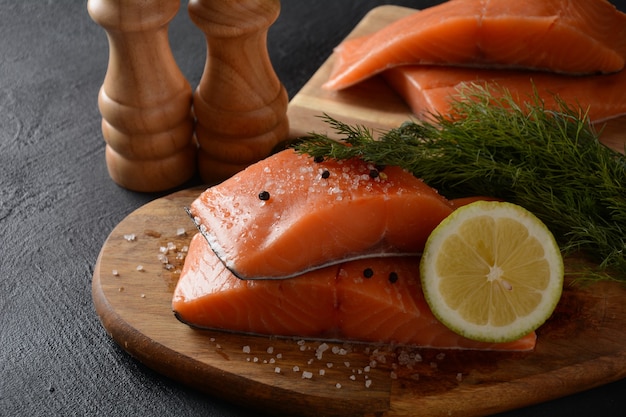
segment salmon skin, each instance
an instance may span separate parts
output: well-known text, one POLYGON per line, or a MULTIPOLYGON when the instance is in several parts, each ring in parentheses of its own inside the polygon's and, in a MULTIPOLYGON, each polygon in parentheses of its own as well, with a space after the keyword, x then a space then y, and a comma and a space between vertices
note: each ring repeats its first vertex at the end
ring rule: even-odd
POLYGON ((229 271, 209 247, 206 240, 197 233, 192 239, 182 272, 173 295, 172 308, 177 318, 182 322, 196 328, 260 335, 345 341, 381 343, 447 349, 499 350, 506 351, 528 351, 534 349, 537 337, 534 332, 516 341, 503 343, 486 343, 467 339, 451 331, 433 316, 423 296, 419 278, 419 259, 414 257, 360 259, 315 270, 287 280, 240 280, 229 271))
POLYGON ((434 114, 453 115, 452 101, 459 98, 463 89, 471 85, 491 86, 491 92, 496 95, 506 91, 516 103, 521 104, 527 102, 532 103, 537 93, 541 97, 547 110, 559 110, 557 98, 570 105, 573 109, 580 108, 586 112, 591 123, 600 122, 626 114, 626 70, 607 75, 595 75, 582 77, 526 71, 509 70, 509 71, 481 69, 427 66, 400 66, 388 70, 381 74, 391 88, 401 96, 416 116, 424 118, 434 114))
POLYGON ((622 13, 606 0, 586 0, 582 1, 560 0, 452 0, 407 16, 370 35, 346 40, 335 49, 335 65, 328 80, 322 87, 331 90, 341 90, 392 67, 417 64, 539 70, 558 73, 575 74, 613 73, 622 70, 625 64, 626 26, 626 14, 622 13))
POLYGON ((419 179, 398 167, 376 167, 360 160, 340 161, 315 161, 312 157, 287 149, 254 164, 220 184, 204 191, 189 207, 189 213, 214 252, 234 275, 242 279, 283 279, 299 275, 307 271, 353 259, 384 256, 415 255, 421 253, 430 232, 453 211, 449 201, 419 179))

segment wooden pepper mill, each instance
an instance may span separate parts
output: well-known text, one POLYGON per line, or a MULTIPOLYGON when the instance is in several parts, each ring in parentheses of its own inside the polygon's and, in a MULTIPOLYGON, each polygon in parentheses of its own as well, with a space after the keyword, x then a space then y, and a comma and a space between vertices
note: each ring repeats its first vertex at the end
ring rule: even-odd
POLYGON ((106 161, 110 176, 116 183, 131 190, 145 192, 163 191, 182 184, 195 174, 197 146, 193 138, 194 122, 192 110, 192 89, 175 62, 168 40, 168 25, 179 10, 180 4, 178 0, 88 0, 88 11, 93 20, 105 29, 109 43, 109 62, 104 82, 99 94, 98 103, 102 118, 102 130, 106 145, 106 161))
POLYGON ((191 19, 205 34, 208 52, 203 74, 193 97, 194 111, 197 119, 196 136, 199 146, 198 164, 201 178, 208 183, 214 183, 227 178, 249 165, 269 155, 276 144, 287 138, 289 131, 287 115, 288 96, 284 87, 276 75, 270 61, 267 49, 267 32, 280 13, 280 0, 190 0, 188 8, 191 19))

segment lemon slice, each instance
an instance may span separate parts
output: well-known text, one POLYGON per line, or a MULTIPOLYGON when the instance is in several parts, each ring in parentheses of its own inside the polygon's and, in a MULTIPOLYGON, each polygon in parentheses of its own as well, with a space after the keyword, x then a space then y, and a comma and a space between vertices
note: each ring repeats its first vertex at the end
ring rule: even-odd
POLYGON ((421 279, 425 298, 434 315, 445 325, 458 334, 474 340, 496 343, 516 340, 535 330, 549 318, 561 297, 564 272, 562 256, 553 236, 544 224, 530 212, 520 206, 509 203, 490 201, 478 201, 459 208, 438 225, 428 239, 420 264, 421 279))

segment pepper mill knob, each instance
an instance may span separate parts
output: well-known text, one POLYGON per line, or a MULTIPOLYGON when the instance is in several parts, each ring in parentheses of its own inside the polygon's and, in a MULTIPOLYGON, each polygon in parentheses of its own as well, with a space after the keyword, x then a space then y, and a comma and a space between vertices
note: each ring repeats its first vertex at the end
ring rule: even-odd
POLYGON ((198 160, 200 176, 206 183, 214 183, 226 179, 247 166, 268 156, 277 144, 288 137, 289 129, 287 114, 288 96, 272 67, 267 49, 267 32, 280 13, 280 0, 190 0, 188 7, 190 18, 205 34, 208 49, 204 71, 199 84, 193 96, 193 103, 196 120, 196 136, 199 146, 198 160))
POLYGON ((105 78, 98 97, 98 103, 102 118, 102 131, 106 144, 105 156, 110 176, 118 184, 131 190, 145 192, 163 191, 182 184, 195 174, 197 146, 193 139, 194 122, 192 110, 192 90, 176 63, 169 45, 168 25, 179 10, 180 1, 164 0, 88 0, 88 11, 92 19, 105 29, 109 43, 109 61, 105 78))

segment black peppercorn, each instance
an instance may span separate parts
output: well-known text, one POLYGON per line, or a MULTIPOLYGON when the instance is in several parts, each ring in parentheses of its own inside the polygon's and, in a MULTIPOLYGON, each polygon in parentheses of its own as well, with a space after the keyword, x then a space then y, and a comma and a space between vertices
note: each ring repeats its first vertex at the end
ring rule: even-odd
POLYGON ((270 193, 267 191, 262 191, 258 194, 258 198, 263 201, 266 201, 270 199, 270 193))
POLYGON ((327 170, 324 170, 321 175, 322 178, 325 179, 329 178, 330 174, 331 173, 327 170))
POLYGON ((399 278, 397 273, 395 272, 391 272, 389 275, 389 282, 393 284, 393 283, 397 282, 398 278, 399 278))
POLYGON ((370 278, 374 275, 374 271, 370 268, 366 268, 363 272, 363 276, 366 278, 370 278))

